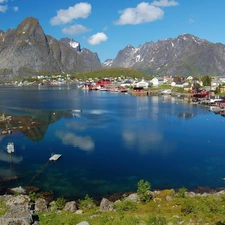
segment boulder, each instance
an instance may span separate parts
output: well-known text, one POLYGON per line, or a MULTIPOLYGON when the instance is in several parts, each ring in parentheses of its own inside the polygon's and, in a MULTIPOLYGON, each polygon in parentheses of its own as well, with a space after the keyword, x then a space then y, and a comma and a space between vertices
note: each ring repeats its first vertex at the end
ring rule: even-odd
POLYGON ((6 207, 7 205, 8 209, 5 215, 0 218, 0 225, 7 225, 16 224, 25 225, 29 225, 33 223, 31 208, 30 202, 30 198, 28 196, 22 195, 18 195, 20 196, 7 196, 5 197, 6 203, 6 207))
POLYGON ((63 210, 68 211, 69 211, 73 212, 77 210, 77 205, 75 201, 70 201, 72 202, 68 202, 66 203, 64 208, 63 209, 63 210))
POLYGON ((15 194, 26 194, 26 190, 20 186, 18 187, 17 187, 10 189, 11 192, 15 194))
POLYGON ((75 225, 89 225, 89 223, 87 221, 83 221, 77 224, 75 225))
POLYGON ((127 199, 138 203, 139 201, 140 203, 140 198, 137 193, 132 193, 134 194, 130 194, 127 198, 127 199))
POLYGON ((48 211, 48 207, 47 202, 46 200, 42 198, 39 198, 35 200, 35 204, 34 211, 37 212, 44 212, 48 211))
POLYGON ((100 210, 101 212, 112 211, 114 210, 113 203, 108 200, 109 199, 103 198, 100 204, 100 210))
POLYGON ((77 214, 82 214, 84 212, 82 210, 78 210, 74 213, 77 214))

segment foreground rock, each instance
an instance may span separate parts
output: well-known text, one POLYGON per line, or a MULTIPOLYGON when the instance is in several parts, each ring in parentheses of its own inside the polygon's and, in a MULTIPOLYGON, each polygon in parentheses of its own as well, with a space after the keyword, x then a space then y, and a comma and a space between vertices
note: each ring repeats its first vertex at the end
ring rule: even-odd
POLYGON ((113 203, 108 200, 109 199, 103 198, 100 204, 100 210, 101 212, 112 211, 114 210, 113 203))
POLYGON ((33 215, 31 210, 30 199, 28 196, 24 195, 15 196, 5 195, 6 196, 1 196, 0 199, 5 203, 8 208, 7 212, 6 213, 3 217, 0 218, 0 225, 10 225, 15 224, 24 225, 28 225, 32 224, 33 221, 32 216, 33 215))

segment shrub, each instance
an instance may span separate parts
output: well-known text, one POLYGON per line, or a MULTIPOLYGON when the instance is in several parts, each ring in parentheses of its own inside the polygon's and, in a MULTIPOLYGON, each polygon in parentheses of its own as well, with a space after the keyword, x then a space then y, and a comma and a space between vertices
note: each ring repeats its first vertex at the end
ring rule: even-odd
POLYGON ((188 198, 183 202, 183 203, 181 207, 181 211, 185 216, 191 213, 195 213, 196 211, 195 203, 192 199, 188 198))
POLYGON ((58 208, 56 209, 63 209, 64 205, 65 207, 66 200, 62 197, 58 198, 57 199, 55 202, 55 206, 58 208))
POLYGON ((138 183, 138 187, 137 192, 138 196, 139 196, 142 203, 146 203, 146 202, 150 201, 150 187, 151 187, 149 182, 148 181, 140 180, 138 183))
POLYGON ((0 216, 3 216, 6 212, 8 208, 7 207, 5 203, 1 200, 0 201, 0 216))
POLYGON ((177 190, 179 191, 176 193, 176 197, 181 198, 185 198, 185 194, 187 190, 187 189, 183 187, 177 190))
POLYGON ((120 212, 125 211, 135 211, 133 210, 137 209, 137 203, 133 201, 126 199, 124 199, 124 200, 116 202, 115 205, 116 211, 120 212))
POLYGON ((29 195, 30 199, 33 201, 37 200, 36 199, 44 197, 41 195, 41 194, 33 192, 30 192, 29 195))
POLYGON ((92 198, 90 198, 88 194, 87 194, 83 200, 80 200, 79 198, 79 208, 82 209, 86 209, 84 208, 88 209, 93 208, 96 206, 92 198))

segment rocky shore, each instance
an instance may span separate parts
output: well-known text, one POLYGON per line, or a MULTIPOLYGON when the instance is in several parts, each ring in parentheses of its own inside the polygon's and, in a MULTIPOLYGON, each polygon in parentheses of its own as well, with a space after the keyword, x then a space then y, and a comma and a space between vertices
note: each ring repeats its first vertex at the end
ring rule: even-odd
MULTIPOLYGON (((0 212, 2 213, 0 219, 0 225, 10 225, 14 224, 19 225, 39 225, 38 213, 49 212, 57 212, 58 214, 62 211, 67 211, 76 214, 76 215, 85 213, 80 207, 79 209, 79 204, 75 201, 65 202, 60 210, 55 203, 55 201, 49 201, 42 197, 39 197, 35 199, 31 198, 30 194, 27 194, 25 189, 21 187, 17 187, 10 190, 13 194, 7 194, 0 196, 0 212), (3 209, 5 205, 5 210, 3 209)), ((160 207, 160 204, 163 199, 168 202, 172 202, 175 197, 176 192, 172 189, 168 189, 170 190, 154 191, 148 192, 151 197, 152 201, 159 203, 158 207, 160 207)), ((116 211, 115 207, 114 207, 117 202, 121 201, 121 199, 117 199, 117 200, 113 202, 103 197, 100 203, 98 211, 102 213, 112 211, 116 211)), ((185 197, 193 198, 196 197, 206 197, 213 196, 217 197, 225 195, 225 190, 215 192, 207 193, 185 192, 185 197)), ((140 204, 140 199, 137 193, 132 193, 128 195, 124 195, 124 198, 135 203, 140 204)), ((81 221, 75 225, 89 225, 88 221, 81 221)), ((92 217, 95 217, 99 215, 93 214, 92 217)), ((142 225, 147 225, 146 223, 142 225)))

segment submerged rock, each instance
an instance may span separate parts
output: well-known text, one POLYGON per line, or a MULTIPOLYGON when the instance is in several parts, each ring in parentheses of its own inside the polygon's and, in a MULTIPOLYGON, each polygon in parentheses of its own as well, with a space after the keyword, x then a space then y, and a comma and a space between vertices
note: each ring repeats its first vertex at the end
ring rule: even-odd
POLYGON ((11 192, 15 194, 26 194, 26 190, 20 186, 18 187, 17 187, 10 189, 11 192))

